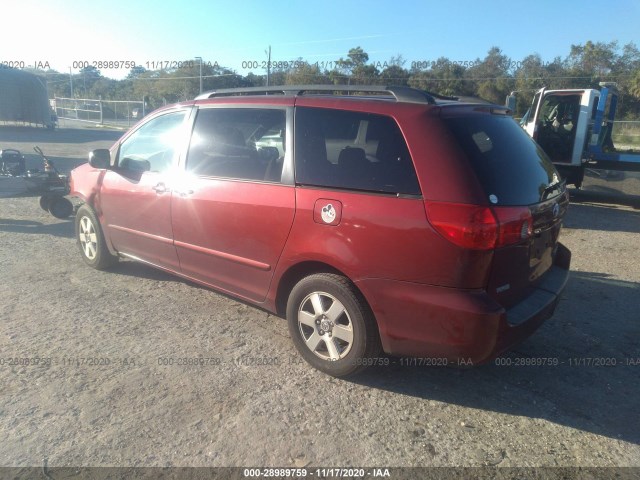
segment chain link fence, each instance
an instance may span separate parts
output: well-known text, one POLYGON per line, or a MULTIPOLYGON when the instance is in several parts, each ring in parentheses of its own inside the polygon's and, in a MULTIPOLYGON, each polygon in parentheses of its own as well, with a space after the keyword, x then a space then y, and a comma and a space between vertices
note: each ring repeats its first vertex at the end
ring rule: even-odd
POLYGON ((129 127, 145 116, 148 112, 143 101, 121 101, 94 99, 85 99, 56 97, 51 101, 52 107, 55 111, 58 118, 91 123, 99 125, 108 125, 120 127, 129 127))

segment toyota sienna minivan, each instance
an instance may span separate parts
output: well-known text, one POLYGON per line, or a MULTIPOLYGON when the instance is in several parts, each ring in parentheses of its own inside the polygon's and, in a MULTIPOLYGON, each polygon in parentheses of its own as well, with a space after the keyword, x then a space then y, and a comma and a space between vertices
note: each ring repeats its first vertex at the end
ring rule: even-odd
POLYGON ((406 87, 280 86, 215 91, 153 112, 124 135, 111 149, 93 150, 88 162, 71 173, 71 192, 84 202, 76 214, 76 234, 81 256, 88 265, 101 270, 112 266, 122 257, 142 262, 228 294, 287 319, 291 338, 301 356, 314 367, 333 376, 347 376, 375 363, 383 351, 394 356, 426 357, 452 363, 477 364, 488 361, 524 339, 552 315, 569 275, 570 253, 558 240, 569 199, 565 184, 545 154, 515 122, 507 108, 479 101, 438 96, 406 87))

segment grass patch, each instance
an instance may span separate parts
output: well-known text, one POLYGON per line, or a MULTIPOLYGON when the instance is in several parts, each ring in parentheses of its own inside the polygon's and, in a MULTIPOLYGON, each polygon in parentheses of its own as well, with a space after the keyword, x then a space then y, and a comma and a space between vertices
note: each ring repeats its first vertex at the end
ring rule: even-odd
POLYGON ((640 121, 636 122, 630 123, 614 123, 614 126, 612 134, 612 138, 614 145, 629 146, 633 148, 640 148, 640 121))

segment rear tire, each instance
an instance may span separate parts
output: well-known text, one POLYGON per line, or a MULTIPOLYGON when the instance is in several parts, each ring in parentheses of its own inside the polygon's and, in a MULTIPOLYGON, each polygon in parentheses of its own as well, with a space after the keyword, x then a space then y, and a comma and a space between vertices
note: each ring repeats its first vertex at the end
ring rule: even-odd
POLYGON ((82 258, 86 264, 98 270, 103 270, 115 265, 118 261, 118 257, 111 254, 107 248, 102 229, 100 224, 93 210, 88 205, 82 205, 78 210, 76 215, 75 228, 77 242, 82 258))
POLYGON ((347 278, 337 274, 320 273, 306 277, 296 284, 290 294, 287 305, 287 317, 289 329, 294 345, 305 360, 318 370, 336 377, 343 377, 355 374, 371 364, 371 360, 379 355, 381 350, 377 326, 371 311, 361 294, 347 278))

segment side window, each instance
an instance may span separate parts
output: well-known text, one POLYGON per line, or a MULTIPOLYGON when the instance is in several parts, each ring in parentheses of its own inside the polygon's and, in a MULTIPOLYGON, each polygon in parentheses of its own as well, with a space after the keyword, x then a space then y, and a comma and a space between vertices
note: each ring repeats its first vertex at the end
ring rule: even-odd
POLYGON ((123 169, 141 172, 147 171, 158 172, 167 171, 173 164, 176 152, 182 141, 184 132, 181 128, 185 119, 187 112, 181 111, 166 114, 149 121, 137 130, 121 144, 118 159, 118 166, 123 169))
POLYGON ((198 111, 186 163, 186 170, 197 175, 261 181, 280 182, 285 152, 285 136, 286 114, 284 109, 224 108, 205 108, 198 111))
POLYGON ((421 194, 412 160, 405 141, 395 120, 387 116, 337 110, 297 107, 295 117, 295 144, 296 180, 298 184, 398 194, 421 194), (366 145, 358 144, 347 145, 337 152, 327 147, 334 144, 336 139, 332 135, 336 133, 335 125, 341 125, 341 131, 357 132, 360 124, 367 125, 366 145), (370 144, 375 147, 370 153, 365 147, 370 144), (344 125, 351 123, 350 129, 344 125))

